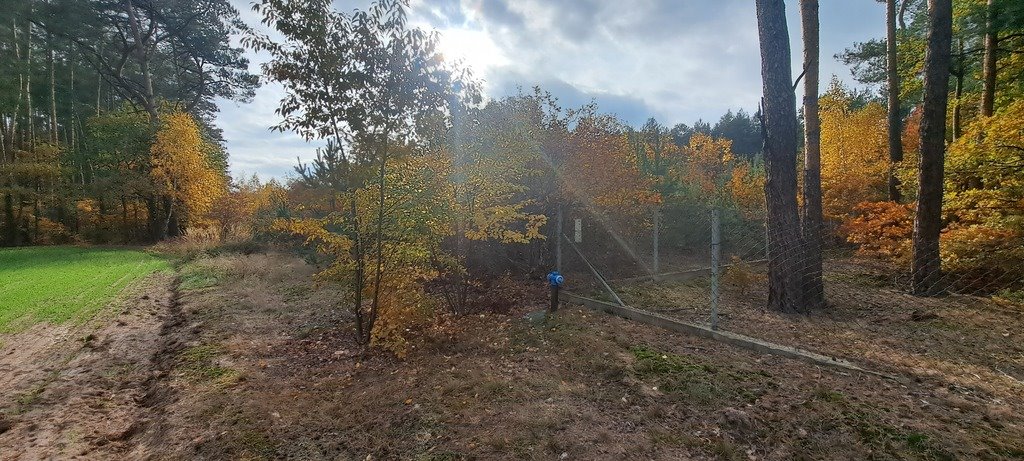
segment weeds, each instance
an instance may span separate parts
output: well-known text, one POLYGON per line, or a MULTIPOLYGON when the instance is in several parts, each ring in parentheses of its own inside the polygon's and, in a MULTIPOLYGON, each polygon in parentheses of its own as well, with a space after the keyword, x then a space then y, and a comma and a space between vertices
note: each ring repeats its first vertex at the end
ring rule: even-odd
POLYGON ((242 377, 240 371, 216 364, 215 359, 223 353, 217 346, 209 345, 197 345, 186 349, 179 356, 180 368, 186 378, 198 382, 211 382, 218 388, 230 387, 238 383, 242 377))

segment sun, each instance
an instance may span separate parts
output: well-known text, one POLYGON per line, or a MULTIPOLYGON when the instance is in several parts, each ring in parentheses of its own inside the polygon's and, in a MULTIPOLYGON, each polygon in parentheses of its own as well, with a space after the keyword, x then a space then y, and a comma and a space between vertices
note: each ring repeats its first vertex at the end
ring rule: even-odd
POLYGON ((468 67, 478 76, 486 74, 490 70, 507 64, 509 60, 487 32, 480 30, 453 28, 440 31, 439 47, 447 62, 459 62, 468 67))

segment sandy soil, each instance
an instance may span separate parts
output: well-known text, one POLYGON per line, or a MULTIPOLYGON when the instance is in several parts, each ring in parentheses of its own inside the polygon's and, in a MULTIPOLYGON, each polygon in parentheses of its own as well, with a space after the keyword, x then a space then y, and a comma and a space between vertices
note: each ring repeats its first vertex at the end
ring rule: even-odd
MULTIPOLYGON (((522 317, 546 304, 546 289, 539 283, 510 284, 500 311, 443 320, 423 333, 405 361, 354 345, 349 318, 338 303, 339 293, 311 286, 312 268, 296 257, 274 254, 214 257, 185 267, 211 283, 188 283, 170 306, 152 305, 158 315, 119 314, 89 342, 110 344, 103 350, 65 339, 75 353, 68 366, 50 366, 56 377, 31 402, 3 404, 13 426, 0 437, 4 460, 77 455, 92 459, 404 459, 423 460, 524 459, 1015 459, 1024 456, 1024 407, 1009 396, 921 374, 892 362, 901 380, 840 371, 738 349, 708 340, 688 337, 568 306, 553 320, 535 324, 522 317)), ((21 372, 39 373, 32 364, 3 359, 4 375, 17 366, 21 372)))
POLYGON ((126 290, 110 306, 82 325, 37 325, 27 331, 3 337, 4 346, 0 353, 0 445, 0 460, 67 459, 121 459, 131 446, 131 438, 147 424, 150 416, 143 400, 154 380, 154 358, 162 354, 165 343, 161 334, 173 328, 175 297, 172 276, 166 272, 152 276, 126 290))

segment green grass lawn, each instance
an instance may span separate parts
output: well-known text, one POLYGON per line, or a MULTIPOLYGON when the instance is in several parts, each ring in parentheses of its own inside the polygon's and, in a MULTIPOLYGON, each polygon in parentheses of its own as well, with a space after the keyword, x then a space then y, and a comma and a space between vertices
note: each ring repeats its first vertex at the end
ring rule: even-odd
POLYGON ((28 248, 0 249, 0 333, 14 333, 42 321, 57 323, 72 321, 80 322, 88 319, 128 285, 155 271, 169 269, 169 263, 165 259, 137 250, 105 248, 53 247, 30 247, 28 248))

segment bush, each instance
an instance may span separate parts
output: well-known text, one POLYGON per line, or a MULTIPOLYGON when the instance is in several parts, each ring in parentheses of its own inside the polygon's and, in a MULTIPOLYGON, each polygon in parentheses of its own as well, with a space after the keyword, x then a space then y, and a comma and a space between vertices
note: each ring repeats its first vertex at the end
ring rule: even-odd
POLYGON ((981 294, 989 294, 1002 290, 1019 290, 1024 288, 1024 233, 1017 230, 984 225, 971 225, 967 226, 952 226, 944 231, 941 237, 941 254, 944 271, 950 273, 955 288, 981 294))
POLYGON ((854 216, 840 226, 839 231, 847 241, 858 245, 858 254, 892 259, 899 262, 908 262, 912 252, 913 216, 913 206, 886 201, 884 202, 861 202, 854 207, 854 216))

